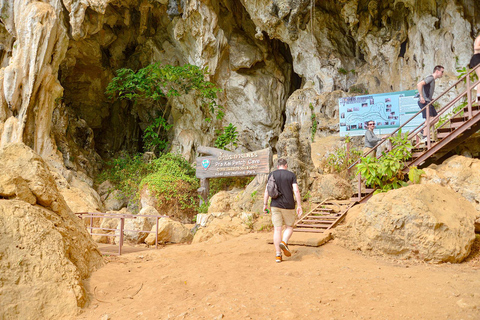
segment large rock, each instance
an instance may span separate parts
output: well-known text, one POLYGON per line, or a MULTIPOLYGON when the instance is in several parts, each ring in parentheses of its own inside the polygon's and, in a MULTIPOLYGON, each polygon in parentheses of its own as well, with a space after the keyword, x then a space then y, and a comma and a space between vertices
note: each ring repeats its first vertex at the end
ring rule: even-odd
POLYGON ((435 262, 460 262, 468 256, 475 238, 474 227, 474 222, 476 211, 470 203, 461 196, 450 189, 436 185, 413 185, 384 193, 375 195, 365 204, 355 207, 348 213, 346 223, 335 230, 335 236, 340 244, 350 249, 403 259, 417 259, 435 262))
MULTIPOLYGON (((183 243, 192 241, 193 236, 189 229, 181 223, 173 220, 169 218, 160 218, 158 224, 158 243, 183 243)), ((148 245, 155 245, 155 235, 156 227, 154 224, 150 231, 154 232, 149 234, 145 240, 148 245)))
POLYGON ((477 233, 480 233, 480 160, 462 156, 453 156, 445 161, 440 165, 432 165, 424 169, 425 173, 422 177, 421 182, 423 184, 437 184, 448 187, 462 195, 462 196, 473 204, 477 211, 475 227, 477 233))
POLYGON ((421 182, 423 184, 436 184, 448 187, 460 194, 475 206, 476 210, 480 212, 480 160, 461 156, 452 156, 440 165, 432 165, 427 168, 424 168, 425 173, 422 177, 421 182))
POLYGON ((350 183, 338 175, 334 174, 328 174, 324 175, 319 175, 314 181, 312 185, 311 190, 310 199, 320 202, 326 199, 335 199, 340 200, 349 199, 353 193, 353 191, 350 183))
POLYGON ((128 202, 128 200, 124 194, 124 193, 119 190, 114 190, 110 193, 109 193, 104 202, 106 210, 113 211, 117 211, 127 206, 128 202))
POLYGON ((150 206, 146 206, 140 210, 139 216, 135 215, 131 215, 132 218, 125 219, 125 223, 124 228, 125 228, 124 235, 124 239, 129 242, 136 244, 142 243, 147 238, 148 234, 140 231, 150 231, 155 224, 156 218, 154 217, 145 217, 140 215, 159 215, 158 211, 154 207, 150 206))
POLYGON ((230 191, 221 191, 217 193, 210 199, 210 204, 208 209, 208 213, 216 213, 218 212, 227 213, 231 211, 235 201, 235 193, 230 191))
POLYGON ((73 214, 66 204, 56 186, 55 181, 44 161, 29 148, 22 144, 10 144, 0 151, 0 181, 2 181, 2 199, 0 203, 0 276, 2 283, 0 290, 0 319, 48 319, 73 317, 85 303, 87 298, 83 282, 93 270, 102 264, 101 254, 80 219, 73 214))

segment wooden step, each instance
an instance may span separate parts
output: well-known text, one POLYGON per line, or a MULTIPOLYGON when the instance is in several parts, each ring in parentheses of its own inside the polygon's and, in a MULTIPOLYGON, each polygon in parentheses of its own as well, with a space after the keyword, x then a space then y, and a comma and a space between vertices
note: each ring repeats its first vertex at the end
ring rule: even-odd
MULTIPOLYGON (((477 103, 473 103, 472 106, 472 112, 477 112, 477 114, 480 110, 480 105, 478 103, 477 101, 477 103)), ((464 112, 468 112, 468 106, 463 108, 464 112)))
POLYGON ((450 135, 452 133, 450 132, 444 132, 440 133, 437 133, 437 138, 441 140, 442 139, 450 135))
POLYGON ((300 223, 299 221, 299 225, 303 223, 314 223, 327 224, 331 224, 336 221, 338 217, 335 217, 335 219, 329 220, 309 220, 311 219, 302 220, 300 223))
POLYGON ((454 131, 454 129, 452 128, 441 128, 437 129, 437 134, 440 133, 449 133, 454 131))
POLYGON ((332 223, 323 224, 319 223, 311 224, 305 224, 301 222, 296 225, 299 227, 303 227, 320 228, 328 228, 332 223))
POLYGON ((324 231, 323 229, 319 229, 303 228, 294 228, 293 230, 296 232, 306 232, 319 233, 323 233, 324 231))
POLYGON ((309 216, 304 220, 299 221, 299 223, 306 222, 304 221, 313 222, 330 222, 335 221, 338 217, 339 216, 331 217, 315 217, 309 216))

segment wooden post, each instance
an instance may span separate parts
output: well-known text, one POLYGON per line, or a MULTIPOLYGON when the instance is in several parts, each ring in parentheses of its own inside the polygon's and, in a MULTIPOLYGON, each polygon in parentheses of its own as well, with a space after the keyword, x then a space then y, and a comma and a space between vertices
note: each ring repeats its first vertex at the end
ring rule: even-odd
POLYGON ((472 114, 472 103, 471 92, 472 88, 470 86, 470 74, 467 74, 466 80, 467 86, 467 99, 468 115, 468 119, 471 119, 473 115, 472 114))
POLYGON ((204 203, 208 204, 209 188, 209 179, 207 178, 202 178, 204 179, 200 179, 200 188, 196 190, 199 194, 201 198, 200 205, 203 205, 204 203))
POLYGON ((430 144, 430 113, 429 108, 430 110, 430 105, 432 105, 432 102, 431 102, 427 104, 426 111, 426 123, 425 121, 426 129, 427 146, 427 150, 429 150, 431 145, 430 144))

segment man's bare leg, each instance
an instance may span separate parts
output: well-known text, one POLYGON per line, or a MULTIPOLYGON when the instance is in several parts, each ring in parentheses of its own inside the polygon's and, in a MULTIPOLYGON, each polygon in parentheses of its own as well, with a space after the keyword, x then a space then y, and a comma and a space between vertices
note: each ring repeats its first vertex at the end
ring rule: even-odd
POLYGON ((280 243, 282 240, 282 227, 274 227, 274 233, 273 240, 276 252, 277 255, 282 252, 280 247, 280 243))
POLYGON ((293 233, 293 227, 289 226, 286 226, 286 228, 284 232, 283 231, 283 235, 282 239, 284 243, 285 242, 287 245, 289 239, 293 233))

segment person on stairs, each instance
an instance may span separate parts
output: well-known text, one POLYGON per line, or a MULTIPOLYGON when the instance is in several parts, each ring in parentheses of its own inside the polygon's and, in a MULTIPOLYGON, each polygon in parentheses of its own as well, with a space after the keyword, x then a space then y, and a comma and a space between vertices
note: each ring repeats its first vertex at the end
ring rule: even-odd
MULTIPOLYGON (((480 62, 480 35, 475 39, 474 44, 474 54, 471 59, 469 64, 469 68, 472 69, 477 66, 480 62)), ((477 95, 476 101, 480 102, 480 85, 477 85, 476 89, 477 95)), ((480 67, 475 70, 477 75, 478 79, 480 79, 480 67)))
MULTIPOLYGON (((422 117, 426 120, 426 109, 423 108, 427 105, 432 101, 435 88, 435 80, 441 78, 444 72, 444 67, 440 65, 436 65, 434 69, 433 74, 429 75, 422 80, 417 84, 417 88, 419 93, 419 99, 418 104, 422 112, 422 117)), ((431 119, 438 115, 435 108, 432 103, 429 106, 429 114, 431 119)), ((426 126, 423 131, 423 139, 426 140, 426 126)))
MULTIPOLYGON (((364 146, 363 153, 364 155, 375 147, 382 139, 382 138, 377 137, 374 132, 375 126, 375 121, 371 120, 367 122, 367 129, 365 132, 364 146)), ((376 149, 375 149, 367 156, 376 157, 376 149)))
MULTIPOLYGON (((300 192, 295 174, 287 169, 288 165, 286 159, 279 158, 277 162, 277 170, 270 173, 268 177, 273 176, 279 192, 279 195, 271 200, 271 217, 274 230, 273 240, 276 252, 276 263, 282 262, 282 252, 287 257, 292 256, 288 246, 288 242, 293 232, 293 226, 295 222, 295 199, 297 204, 296 213, 300 219, 302 212, 300 192), (285 229, 282 235, 282 228, 285 224, 285 229)), ((268 201, 270 196, 268 190, 268 182, 264 194, 264 213, 268 213, 268 201)))

